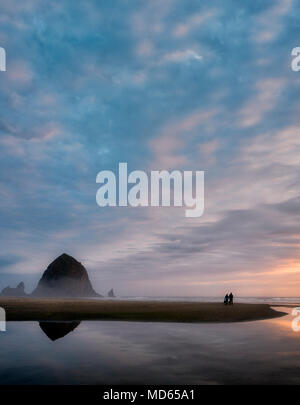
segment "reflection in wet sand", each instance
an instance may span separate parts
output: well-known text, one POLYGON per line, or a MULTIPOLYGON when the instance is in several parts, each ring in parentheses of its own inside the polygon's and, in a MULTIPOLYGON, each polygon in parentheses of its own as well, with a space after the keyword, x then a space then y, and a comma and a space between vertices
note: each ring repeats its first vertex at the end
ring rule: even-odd
POLYGON ((292 331, 292 308, 281 308, 289 313, 281 318, 250 322, 205 324, 153 323, 95 321, 83 321, 78 329, 75 322, 41 322, 41 327, 51 340, 66 336, 55 343, 43 337, 37 322, 9 322, 7 332, 0 334, 0 384, 174 384, 300 384, 300 332, 292 331))
POLYGON ((275 307, 272 309, 274 309, 280 312, 284 312, 288 315, 287 316, 270 319, 268 323, 269 324, 274 326, 287 334, 293 335, 296 333, 292 330, 292 326, 291 328, 293 318, 292 313, 292 308, 286 307, 275 307))
POLYGON ((45 321, 43 322, 39 322, 39 326, 48 337, 50 340, 54 341, 61 338, 65 336, 77 328, 80 323, 81 322, 74 322, 76 321, 70 322, 57 322, 45 321))

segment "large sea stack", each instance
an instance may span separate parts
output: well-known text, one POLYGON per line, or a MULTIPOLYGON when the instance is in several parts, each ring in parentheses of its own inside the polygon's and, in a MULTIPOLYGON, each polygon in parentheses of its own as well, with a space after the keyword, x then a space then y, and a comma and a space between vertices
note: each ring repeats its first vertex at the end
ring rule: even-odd
POLYGON ((94 290, 89 279, 87 271, 83 265, 72 257, 64 253, 57 258, 48 266, 38 284, 36 289, 33 291, 32 296, 41 297, 93 297, 100 296, 94 290))

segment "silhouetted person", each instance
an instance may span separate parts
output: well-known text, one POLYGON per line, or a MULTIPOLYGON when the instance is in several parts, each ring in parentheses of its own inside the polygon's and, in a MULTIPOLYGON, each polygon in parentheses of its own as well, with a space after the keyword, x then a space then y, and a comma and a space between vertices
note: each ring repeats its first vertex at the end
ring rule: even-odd
POLYGON ((227 305, 228 303, 229 297, 227 293, 224 298, 224 304, 227 305))
POLYGON ((233 305, 233 296, 232 291, 229 295, 229 305, 233 305))

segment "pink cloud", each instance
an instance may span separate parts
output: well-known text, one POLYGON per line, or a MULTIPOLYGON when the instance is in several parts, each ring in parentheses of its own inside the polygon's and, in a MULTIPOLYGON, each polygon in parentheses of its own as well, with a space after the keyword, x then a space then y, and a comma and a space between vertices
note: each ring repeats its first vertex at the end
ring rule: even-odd
POLYGON ((185 36, 191 32, 193 30, 198 28, 205 22, 211 18, 216 16, 216 10, 212 9, 208 10, 203 13, 199 13, 195 14, 188 18, 187 18, 185 22, 177 24, 173 30, 173 36, 177 38, 180 38, 185 36))
POLYGON ((253 126, 259 124, 264 117, 265 114, 272 110, 277 103, 280 93, 285 83, 284 79, 278 78, 272 78, 274 79, 261 80, 256 83, 256 95, 251 98, 238 113, 238 126, 244 128, 253 126))
POLYGON ((11 61, 7 67, 7 75, 6 77, 12 82, 14 82, 17 86, 20 85, 22 86, 27 85, 31 83, 33 77, 33 73, 32 72, 28 66, 24 61, 11 61))
POLYGON ((47 122, 47 123, 38 127, 34 128, 33 132, 33 136, 32 140, 36 141, 40 141, 49 140, 54 138, 62 133, 62 130, 58 124, 54 122, 47 122))
POLYGON ((197 111, 187 115, 182 118, 170 122, 161 128, 157 137, 151 140, 149 144, 154 157, 151 167, 158 169, 175 169, 181 167, 188 162, 187 158, 184 153, 186 143, 190 138, 191 132, 216 114, 215 110, 206 111, 201 109, 197 111))
POLYGON ((281 19, 286 15, 291 8, 294 0, 279 0, 276 2, 274 2, 273 6, 266 11, 262 12, 256 23, 254 24, 253 35, 253 41, 260 44, 264 43, 269 42, 277 38, 281 31, 282 27, 281 19))
POLYGON ((185 49, 187 50, 179 50, 165 54, 162 59, 160 63, 173 62, 186 62, 194 59, 199 61, 202 60, 202 56, 194 50, 190 49, 185 49))
POLYGON ((143 39, 145 40, 140 41, 137 46, 137 54, 140 56, 150 56, 153 52, 154 49, 153 42, 148 39, 143 39))
POLYGON ((216 153, 218 149, 220 146, 220 144, 218 140, 214 139, 214 140, 209 141, 199 144, 198 148, 201 165, 206 167, 207 166, 214 164, 216 161, 216 153))

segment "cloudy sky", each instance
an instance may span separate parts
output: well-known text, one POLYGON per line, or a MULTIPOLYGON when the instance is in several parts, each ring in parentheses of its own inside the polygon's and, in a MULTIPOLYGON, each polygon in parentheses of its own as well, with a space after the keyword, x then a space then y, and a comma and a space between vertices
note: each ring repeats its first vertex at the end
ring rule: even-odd
POLYGON ((295 0, 266 1, 180 0, 60 0, 0 0, 0 44, 7 52, 7 72, 0 72, 0 216, 0 288, 24 281, 28 293, 32 290, 49 263, 64 251, 84 264, 96 289, 103 294, 113 287, 119 295, 223 295, 228 289, 241 296, 300 296, 300 290, 300 74, 291 70, 291 50, 300 44, 300 3, 295 0), (117 171, 118 162, 128 162, 129 170, 205 170, 205 212, 201 218, 184 218, 184 208, 99 208, 94 197, 98 187, 95 181, 98 172, 105 169, 117 171))

